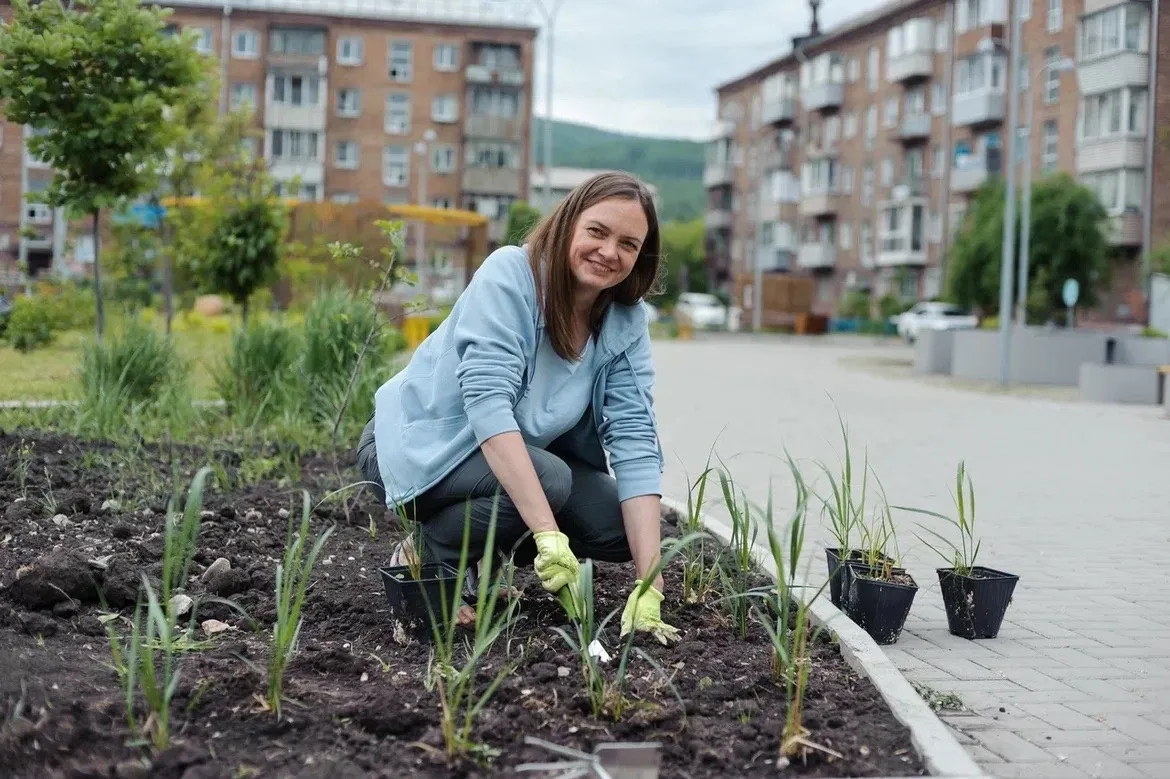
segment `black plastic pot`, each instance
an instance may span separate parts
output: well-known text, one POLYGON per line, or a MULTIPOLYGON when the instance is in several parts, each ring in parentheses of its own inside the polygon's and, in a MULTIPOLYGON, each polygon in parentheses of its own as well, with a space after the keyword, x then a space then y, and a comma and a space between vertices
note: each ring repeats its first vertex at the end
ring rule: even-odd
POLYGON ((875 568, 850 562, 847 566, 847 593, 845 603, 847 616, 866 631, 878 644, 889 645, 898 640, 918 589, 917 583, 902 569, 892 569, 896 573, 909 579, 909 584, 881 580, 874 578, 878 573, 875 568))
MULTIPOLYGON (((829 581, 830 599, 832 604, 843 611, 846 611, 846 602, 848 598, 846 565, 842 563, 839 548, 826 548, 829 581)), ((850 563, 858 563, 862 555, 855 550, 850 553, 850 563)), ((891 562, 890 558, 883 556, 884 560, 891 562)))
POLYGON ((950 633, 969 639, 996 638, 1019 578, 1012 574, 976 565, 972 570, 972 576, 960 576, 950 568, 941 568, 937 570, 950 633))
MULTIPOLYGON (((422 565, 417 580, 413 575, 409 566, 393 566, 379 569, 386 593, 391 620, 400 622, 406 631, 420 639, 429 640, 433 638, 432 625, 436 625, 443 629, 444 602, 447 611, 453 618, 452 601, 456 592, 458 571, 450 566, 439 564, 422 565)), ((461 596, 459 603, 464 603, 461 596)))

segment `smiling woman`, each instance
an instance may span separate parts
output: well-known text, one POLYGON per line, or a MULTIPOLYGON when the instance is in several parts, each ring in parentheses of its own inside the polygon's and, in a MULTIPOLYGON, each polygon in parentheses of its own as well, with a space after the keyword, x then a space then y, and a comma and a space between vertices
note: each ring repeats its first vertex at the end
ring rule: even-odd
MULTIPOLYGON (((524 247, 501 247, 487 258, 442 325, 421 344, 407 367, 377 391, 374 415, 358 444, 358 459, 365 478, 376 485, 390 508, 420 524, 421 549, 408 541, 399 546, 390 565, 421 563, 459 564, 467 523, 470 563, 482 558, 492 517, 496 522, 495 548, 512 551, 518 565, 532 564, 545 589, 562 596, 576 586, 580 556, 608 562, 633 562, 633 585, 622 620, 622 633, 645 629, 665 643, 678 633, 660 620, 661 575, 646 587, 640 585, 657 567, 660 547, 661 477, 664 463, 652 402, 653 377, 648 312, 643 300, 658 279, 660 262, 659 227, 651 193, 636 177, 616 172, 597 175, 578 187, 534 229, 524 247)), ((469 622, 475 615, 465 607, 458 621, 469 622)))

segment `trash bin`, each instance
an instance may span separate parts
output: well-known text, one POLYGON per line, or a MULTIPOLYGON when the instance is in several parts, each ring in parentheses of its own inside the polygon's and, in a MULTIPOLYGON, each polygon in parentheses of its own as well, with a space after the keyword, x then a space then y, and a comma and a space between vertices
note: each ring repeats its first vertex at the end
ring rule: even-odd
POLYGON ((413 350, 418 348, 427 337, 429 333, 429 321, 427 317, 415 315, 410 315, 405 318, 403 328, 403 333, 406 340, 408 349, 413 350))

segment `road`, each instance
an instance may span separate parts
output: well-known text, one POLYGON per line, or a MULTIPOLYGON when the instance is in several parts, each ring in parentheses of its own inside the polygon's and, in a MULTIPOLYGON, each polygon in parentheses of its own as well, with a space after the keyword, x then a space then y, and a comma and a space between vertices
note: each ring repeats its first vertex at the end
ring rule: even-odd
MULTIPOLYGON (((654 395, 667 459, 666 492, 685 500, 688 479, 701 471, 714 445, 748 495, 762 502, 772 481, 779 515, 791 510, 793 491, 783 456, 786 447, 807 477, 823 487, 816 460, 835 468, 841 446, 837 409, 848 423, 855 459, 867 456, 892 503, 949 512, 956 464, 964 459, 976 486, 981 564, 1019 574, 1021 579, 998 639, 972 642, 948 635, 935 569, 940 560, 915 537, 916 521, 907 515, 899 523, 899 539, 907 566, 921 588, 901 639, 887 653, 911 680, 962 699, 964 711, 943 714, 984 769, 999 777, 1168 777, 1170 769, 1170 424, 1158 408, 1095 405, 1072 401, 1067 393, 1009 394, 916 381, 908 375, 859 370, 858 363, 906 361, 911 351, 858 338, 845 345, 778 337, 707 335, 692 341, 658 341, 654 347, 658 377, 654 395)), ((828 538, 817 519, 813 571, 823 577, 825 562, 818 544, 828 538)))

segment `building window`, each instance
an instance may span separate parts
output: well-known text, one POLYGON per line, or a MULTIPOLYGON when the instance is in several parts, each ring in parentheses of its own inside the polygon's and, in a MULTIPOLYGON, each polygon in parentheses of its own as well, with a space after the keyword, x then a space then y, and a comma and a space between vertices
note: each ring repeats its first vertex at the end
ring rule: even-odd
POLYGON ((866 149, 872 149, 877 136, 877 114, 878 110, 876 105, 870 105, 867 110, 866 117, 865 138, 866 142, 865 145, 866 149))
POLYGON ((247 108, 255 108, 257 101, 257 89, 255 84, 247 83, 237 83, 232 85, 231 92, 231 105, 232 109, 247 108))
POLYGON ((852 226, 847 222, 845 222, 840 225, 839 234, 839 245, 841 249, 847 251, 852 248, 852 226))
POLYGON ((860 225, 859 230, 859 253, 862 265, 866 267, 872 265, 873 247, 873 240, 871 223, 867 221, 863 221, 860 225))
POLYGON ((364 60, 364 42, 362 38, 357 36, 349 36, 340 38, 337 43, 337 52, 336 56, 338 64, 348 66, 360 66, 364 60))
POLYGON ((855 57, 851 57, 848 61, 847 68, 847 74, 849 83, 856 83, 860 78, 861 67, 859 58, 855 57))
POLYGON ((868 89, 871 93, 877 91, 880 73, 880 50, 876 47, 871 47, 868 54, 867 77, 867 85, 868 89))
POLYGON ((1116 6, 1104 11, 1085 17, 1081 24, 1080 37, 1080 58, 1083 60, 1111 54, 1123 50, 1141 52, 1148 51, 1149 25, 1150 14, 1148 6, 1133 3, 1116 6))
POLYGON ((338 168, 349 169, 356 169, 358 166, 358 146, 356 142, 351 140, 345 140, 336 142, 334 153, 334 166, 338 168))
POLYGON ((804 165, 802 172, 802 191, 812 194, 831 194, 837 192, 837 161, 832 158, 815 159, 804 165))
POLYGON ((519 151, 516 145, 502 142, 471 141, 467 143, 465 149, 465 162, 468 167, 519 169, 519 151))
POLYGON ((1033 0, 1017 0, 1017 13, 1023 21, 1031 20, 1032 15, 1032 6, 1033 0))
POLYGON ((899 106, 899 98, 895 95, 890 97, 886 100, 884 112, 884 127, 888 129, 896 126, 898 122, 899 106))
POLYGON ((232 37, 232 56, 236 58, 247 59, 253 59, 259 57, 259 35, 255 31, 249 30, 237 30, 232 37))
POLYGON ((508 118, 512 118, 518 115, 519 109, 518 95, 515 91, 505 90, 488 87, 477 86, 472 89, 471 96, 471 110, 473 114, 508 118))
POLYGON ((386 96, 384 127, 386 133, 396 135, 405 135, 409 133, 411 122, 411 99, 409 93, 401 92, 393 92, 386 96))
POLYGON ((459 117, 459 109, 457 97, 451 93, 444 95, 437 95, 432 98, 432 105, 431 114, 432 120, 438 122, 449 123, 457 121, 459 117))
POLYGON ((904 171, 904 177, 907 183, 919 183, 923 181, 925 170, 925 152, 923 148, 915 148, 907 151, 904 157, 903 169, 904 171))
POLYGON ((443 72, 453 72, 458 70, 459 62, 459 50, 457 46, 453 44, 436 44, 434 48, 433 59, 433 65, 435 70, 443 72))
POLYGON ((331 197, 332 202, 339 204, 354 204, 359 202, 357 194, 350 192, 336 192, 331 197))
POLYGON ((270 32, 270 40, 269 49, 271 53, 299 56, 317 56, 325 54, 325 33, 321 30, 277 29, 270 32))
POLYGON ((1049 120, 1044 123, 1043 134, 1042 157, 1041 163, 1043 170, 1048 171, 1054 170, 1057 166, 1058 158, 1058 126, 1056 120, 1049 120))
POLYGON ((844 194, 851 194, 854 187, 854 169, 850 166, 847 165, 842 167, 841 174, 841 192, 844 194))
POLYGON ((880 223, 880 244, 882 253, 899 253, 903 252, 920 253, 924 250, 925 240, 925 207, 921 202, 887 207, 882 209, 880 223))
POLYGON ((947 96, 947 85, 941 82, 935 82, 932 86, 932 110, 935 115, 944 115, 948 113, 947 96))
POLYGON ((881 160, 880 174, 881 186, 886 187, 892 186, 894 177, 894 162, 890 157, 886 157, 881 160))
POLYGON ((959 95, 987 90, 997 92, 1004 91, 1005 56, 1000 53, 981 53, 955 61, 955 94, 959 95))
POLYGON ((318 157, 319 133, 313 131, 291 130, 282 130, 278 129, 272 131, 272 159, 280 161, 292 161, 303 162, 316 161, 318 157))
POLYGON ((858 128, 858 118, 856 113, 852 111, 846 114, 844 122, 844 137, 847 139, 851 139, 856 136, 858 128))
POLYGON ((388 73, 391 80, 397 82, 410 82, 412 78, 413 44, 409 41, 391 41, 388 53, 388 73))
POLYGON ((433 207, 441 209, 448 209, 452 208, 451 199, 446 196, 434 196, 431 203, 433 207))
POLYGON ((874 170, 872 164, 867 163, 863 171, 862 196, 862 205, 867 206, 872 204, 874 193, 874 170))
POLYGON ((1048 32, 1052 33, 1059 32, 1063 26, 1063 0, 1048 0, 1047 25, 1048 32))
POLYGON ((195 49, 199 54, 210 55, 213 51, 213 39, 211 27, 193 27, 196 34, 195 43, 195 49))
POLYGON ((360 91, 356 88, 343 88, 338 90, 337 109, 338 116, 352 118, 360 115, 360 91))
POLYGON ((320 81, 317 76, 283 75, 278 75, 273 77, 273 101, 278 104, 293 106, 314 106, 319 105, 320 99, 319 91, 320 81))
POLYGON ((383 181, 386 186, 397 187, 406 187, 409 181, 410 163, 408 148, 403 145, 386 145, 383 154, 383 181))
POLYGON ((1085 97, 1081 109, 1081 136, 1083 140, 1091 140, 1123 134, 1141 135, 1147 132, 1148 89, 1143 87, 1123 88, 1085 97))
POLYGON ((1145 185, 1145 172, 1141 169, 1122 169, 1083 174, 1080 178, 1083 184, 1094 192, 1104 207, 1112 214, 1120 214, 1126 211, 1138 210, 1142 208, 1145 185))
POLYGON ((906 91, 904 99, 905 103, 905 115, 908 117, 917 117, 926 115, 926 92, 924 88, 915 88, 906 91))
POLYGON ((947 24, 940 21, 936 21, 935 26, 935 50, 940 53, 946 52, 949 47, 949 32, 947 24))
POLYGON ((435 146, 431 152, 431 166, 433 172, 443 174, 453 172, 456 164, 455 147, 449 144, 441 144, 435 146))
POLYGON ((1052 46, 1045 50, 1046 73, 1045 92, 1045 103, 1052 104, 1059 101, 1061 73, 1056 67, 1060 57, 1060 46, 1052 46))
POLYGON ((933 178, 940 179, 943 177, 945 166, 944 150, 940 145, 934 145, 931 150, 931 171, 933 178))

